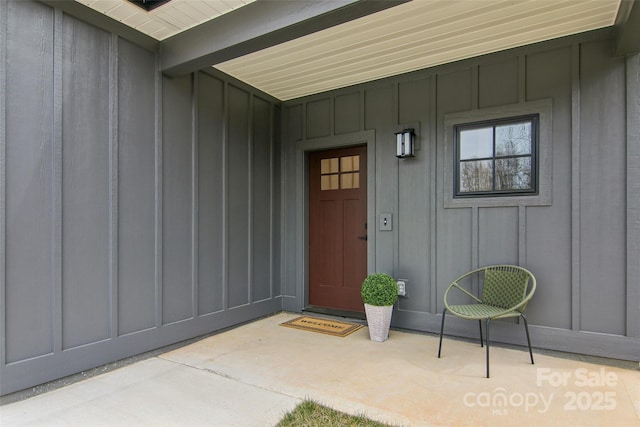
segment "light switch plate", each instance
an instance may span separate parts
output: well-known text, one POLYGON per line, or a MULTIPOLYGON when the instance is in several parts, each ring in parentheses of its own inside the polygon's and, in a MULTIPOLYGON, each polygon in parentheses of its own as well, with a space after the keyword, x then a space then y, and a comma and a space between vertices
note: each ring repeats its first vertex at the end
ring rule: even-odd
POLYGON ((382 231, 391 231, 392 229, 392 214, 390 213, 382 213, 380 214, 379 223, 379 230, 382 231))

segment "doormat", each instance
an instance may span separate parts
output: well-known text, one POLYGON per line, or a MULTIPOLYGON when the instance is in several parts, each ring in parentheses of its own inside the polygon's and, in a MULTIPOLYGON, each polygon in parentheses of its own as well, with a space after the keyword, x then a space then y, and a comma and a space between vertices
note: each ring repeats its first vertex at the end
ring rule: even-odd
POLYGON ((302 316, 282 323, 279 325, 309 331, 322 333, 334 336, 344 337, 362 328, 363 325, 349 323, 312 317, 306 316, 302 316))

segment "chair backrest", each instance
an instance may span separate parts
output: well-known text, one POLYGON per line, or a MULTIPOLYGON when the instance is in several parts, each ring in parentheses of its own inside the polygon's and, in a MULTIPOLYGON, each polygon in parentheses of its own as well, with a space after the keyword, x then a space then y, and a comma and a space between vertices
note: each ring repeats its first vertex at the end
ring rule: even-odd
MULTIPOLYGON (((493 266, 485 269, 484 274, 484 284, 481 298, 483 303, 494 306, 507 309, 515 306, 519 303, 523 301, 526 295, 530 277, 530 273, 526 270, 513 266, 493 266)), ((522 306, 519 311, 524 311, 526 306, 522 306)))

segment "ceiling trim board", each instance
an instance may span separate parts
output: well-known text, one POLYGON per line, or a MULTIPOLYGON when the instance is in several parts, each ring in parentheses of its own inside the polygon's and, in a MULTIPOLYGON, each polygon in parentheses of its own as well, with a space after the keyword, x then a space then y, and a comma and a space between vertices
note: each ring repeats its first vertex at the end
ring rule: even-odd
POLYGON ((616 54, 621 55, 626 55, 640 52, 640 0, 622 0, 620 11, 616 24, 616 54))

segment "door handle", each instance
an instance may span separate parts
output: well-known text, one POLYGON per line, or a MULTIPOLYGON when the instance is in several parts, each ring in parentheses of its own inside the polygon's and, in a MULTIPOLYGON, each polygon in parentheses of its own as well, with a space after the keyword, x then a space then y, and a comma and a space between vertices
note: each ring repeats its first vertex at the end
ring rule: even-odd
POLYGON ((368 240, 368 236, 366 235, 362 236, 358 236, 357 238, 361 240, 367 241, 368 240))

